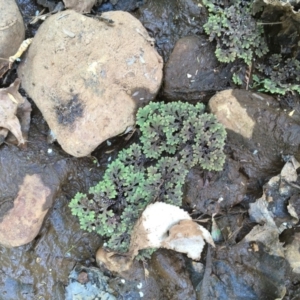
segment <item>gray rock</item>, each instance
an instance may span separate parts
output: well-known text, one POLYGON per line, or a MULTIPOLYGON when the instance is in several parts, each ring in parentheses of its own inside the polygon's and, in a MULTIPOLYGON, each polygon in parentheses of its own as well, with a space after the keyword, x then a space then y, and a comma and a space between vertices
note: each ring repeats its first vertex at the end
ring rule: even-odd
POLYGON ((72 270, 69 276, 69 283, 65 290, 66 290, 65 297, 66 300, 92 300, 96 299, 101 300, 114 300, 118 299, 111 293, 113 292, 109 287, 107 282, 108 278, 99 269, 91 267, 89 268, 78 266, 73 270, 72 270))

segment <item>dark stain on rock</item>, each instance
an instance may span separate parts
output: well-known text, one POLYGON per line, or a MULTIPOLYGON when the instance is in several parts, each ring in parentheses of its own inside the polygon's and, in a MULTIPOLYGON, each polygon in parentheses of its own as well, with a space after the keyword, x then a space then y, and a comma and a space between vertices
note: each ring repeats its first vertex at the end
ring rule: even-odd
POLYGON ((62 104, 60 105, 55 107, 58 123, 66 126, 68 125, 72 125, 78 117, 82 117, 83 115, 83 106, 79 99, 78 94, 75 94, 66 104, 62 104))

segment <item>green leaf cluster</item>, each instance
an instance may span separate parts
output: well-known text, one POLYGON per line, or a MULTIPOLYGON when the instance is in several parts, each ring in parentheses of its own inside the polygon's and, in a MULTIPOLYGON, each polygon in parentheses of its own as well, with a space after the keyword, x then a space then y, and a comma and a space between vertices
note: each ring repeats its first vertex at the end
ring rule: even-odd
MULTIPOLYGON (((88 231, 94 231, 108 239, 107 246, 113 250, 120 252, 126 252, 129 246, 132 229, 141 214, 148 204, 155 201, 161 201, 179 206, 182 204, 182 188, 189 169, 196 165, 208 170, 221 170, 225 159, 223 151, 226 132, 223 126, 219 124, 213 115, 204 113, 205 106, 201 104, 193 105, 181 102, 166 103, 152 103, 138 110, 136 123, 140 127, 141 135, 141 144, 134 144, 120 152, 116 160, 110 163, 101 181, 96 186, 91 187, 88 194, 78 193, 71 201, 69 205, 73 215, 78 216, 81 228, 88 231)), ((153 250, 142 251, 140 257, 146 257, 151 254, 153 250)))
POLYGON ((254 86, 260 90, 258 91, 268 92, 273 94, 277 94, 284 95, 288 92, 292 92, 294 91, 300 94, 300 61, 295 58, 288 58, 284 59, 281 54, 273 54, 267 59, 265 63, 258 63, 256 66, 257 74, 253 76, 254 86))
POLYGON ((216 40, 217 44, 215 54, 219 61, 227 63, 232 62, 238 58, 242 59, 249 66, 254 56, 261 57, 269 51, 263 35, 263 27, 257 24, 255 20, 251 15, 252 5, 251 1, 243 0, 230 0, 226 1, 216 0, 202 0, 203 4, 207 7, 209 14, 208 20, 204 27, 205 32, 209 35, 209 41, 216 40))

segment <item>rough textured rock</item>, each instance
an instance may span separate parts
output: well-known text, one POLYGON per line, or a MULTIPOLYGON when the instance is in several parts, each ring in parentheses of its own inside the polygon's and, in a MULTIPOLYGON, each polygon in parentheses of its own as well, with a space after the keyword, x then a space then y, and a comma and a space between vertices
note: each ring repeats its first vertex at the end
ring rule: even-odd
POLYGON ((87 268, 83 266, 77 265, 71 272, 69 276, 69 283, 65 290, 66 290, 64 299, 68 300, 79 299, 85 299, 114 300, 118 299, 113 295, 113 290, 109 288, 108 283, 109 278, 102 273, 98 268, 93 267, 87 268))
POLYGON ((19 69, 19 75, 22 79, 22 86, 37 105, 63 149, 70 154, 77 157, 85 156, 91 153, 101 142, 122 132, 129 126, 134 124, 135 113, 138 107, 144 105, 154 98, 161 84, 163 61, 151 45, 152 41, 139 21, 127 13, 118 11, 102 14, 103 18, 112 19, 114 23, 110 24, 83 16, 73 11, 65 11, 51 17, 44 22, 39 29, 30 48, 26 59, 19 69))
POLYGON ((284 295, 285 287, 284 285, 286 273, 286 267, 287 263, 283 257, 271 255, 268 251, 269 249, 259 242, 251 244, 244 240, 234 246, 228 247, 220 247, 215 250, 212 259, 212 272, 213 276, 209 276, 207 284, 208 288, 208 297, 204 299, 245 299, 249 300, 262 299, 281 299, 284 295), (251 246, 253 244, 253 250, 251 246), (256 248, 257 244, 258 250, 256 248))
POLYGON ((0 9, 1 13, 0 24, 0 58, 8 59, 8 58, 16 53, 20 45, 25 37, 25 28, 22 17, 16 4, 14 0, 8 1, 4 0, 0 0, 0 9))
POLYGON ((179 99, 189 101, 203 99, 208 100, 207 97, 211 96, 214 91, 226 87, 230 78, 229 65, 225 67, 217 61, 214 51, 215 51, 214 46, 206 38, 197 36, 187 36, 178 40, 165 67, 165 72, 163 94, 167 99, 174 100, 179 99))
POLYGON ((227 128, 228 136, 228 142, 234 159, 240 162, 240 168, 252 181, 257 181, 262 183, 270 177, 279 173, 284 163, 282 159, 283 155, 294 155, 299 162, 299 152, 300 138, 299 134, 300 126, 299 116, 295 113, 291 116, 286 112, 279 109, 279 103, 273 97, 266 95, 243 90, 225 90, 212 97, 209 102, 209 107, 212 113, 214 113, 219 121, 227 128))
POLYGON ((155 277, 155 278, 158 283, 160 292, 162 296, 160 299, 177 300, 184 299, 196 300, 196 295, 191 282, 189 275, 187 271, 186 266, 184 259, 182 255, 177 253, 165 250, 161 250, 156 252, 152 255, 151 264, 151 269, 150 274, 155 277))
POLYGON ((64 3, 66 8, 73 9, 77 12, 80 13, 89 13, 94 5, 96 4, 97 0, 86 0, 82 1, 76 0, 63 0, 64 3))

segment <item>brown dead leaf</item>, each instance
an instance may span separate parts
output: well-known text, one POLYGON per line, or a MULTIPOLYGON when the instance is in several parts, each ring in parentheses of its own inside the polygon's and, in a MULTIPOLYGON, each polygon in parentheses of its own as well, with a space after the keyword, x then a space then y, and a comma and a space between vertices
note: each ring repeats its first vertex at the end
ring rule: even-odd
POLYGON ((294 273, 300 274, 300 250, 299 252, 300 246, 300 233, 298 232, 296 232, 293 238, 293 239, 292 243, 288 244, 285 248, 285 256, 289 263, 294 273))
POLYGON ((0 89, 0 129, 4 128, 2 132, 1 136, 6 136, 6 130, 10 131, 16 138, 19 144, 24 144, 25 142, 21 130, 21 126, 19 120, 16 115, 18 109, 24 102, 24 98, 20 95, 18 91, 20 84, 20 79, 16 79, 14 83, 13 83, 7 88, 0 89))
MULTIPOLYGON (((31 116, 31 112, 32 110, 30 102, 25 98, 24 99, 24 103, 18 106, 17 112, 16 115, 20 122, 22 135, 25 141, 25 144, 28 138, 28 134, 30 126, 31 116)), ((6 139, 6 143, 17 145, 18 144, 18 140, 16 138, 13 134, 9 132, 7 137, 6 139)))

